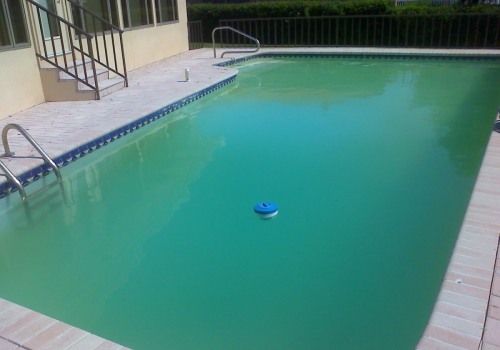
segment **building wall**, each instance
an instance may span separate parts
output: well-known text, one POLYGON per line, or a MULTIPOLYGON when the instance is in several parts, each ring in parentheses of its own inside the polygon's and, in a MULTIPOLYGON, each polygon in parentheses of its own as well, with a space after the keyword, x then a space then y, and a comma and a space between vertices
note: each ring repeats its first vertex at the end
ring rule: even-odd
POLYGON ((124 33, 124 42, 127 67, 129 71, 160 60, 189 50, 187 20, 186 2, 178 0, 178 9, 179 21, 176 23, 171 23, 159 24, 155 27, 148 27, 141 29, 135 29, 129 30, 124 33))
POLYGON ((0 51, 0 120, 8 117, 13 114, 29 108, 40 103, 44 102, 44 94, 42 88, 38 65, 33 47, 6 51, 0 51))
MULTIPOLYGON (((186 2, 178 0, 178 10, 179 20, 176 22, 164 23, 160 23, 155 26, 147 26, 136 28, 126 29, 123 34, 123 40, 127 69, 128 72, 146 65, 177 54, 189 50, 187 21, 186 2)), ((102 37, 98 36, 100 52, 101 57, 105 57, 104 45, 102 37)), ((117 51, 116 54, 119 71, 122 71, 122 61, 121 52, 117 51)), ((107 44, 110 45, 111 41, 110 33, 106 37, 107 44)), ((107 55, 112 59, 110 51, 107 55)))
MULTIPOLYGON (((30 48, 4 51, 0 51, 0 121, 14 114, 38 104, 45 102, 37 59, 34 50, 35 43, 30 48)), ((127 69, 129 71, 177 54, 189 50, 186 5, 185 1, 179 0, 178 7, 179 22, 162 24, 154 26, 133 29, 125 31, 123 35, 127 69)), ((32 35, 31 43, 35 41, 32 35)), ((118 52, 118 61, 120 57, 118 52)))
POLYGON ((183 21, 177 23, 160 25, 155 27, 149 27, 142 29, 136 29, 124 32, 124 42, 126 61, 128 71, 132 70, 188 50, 189 48, 188 41, 187 22, 183 21))

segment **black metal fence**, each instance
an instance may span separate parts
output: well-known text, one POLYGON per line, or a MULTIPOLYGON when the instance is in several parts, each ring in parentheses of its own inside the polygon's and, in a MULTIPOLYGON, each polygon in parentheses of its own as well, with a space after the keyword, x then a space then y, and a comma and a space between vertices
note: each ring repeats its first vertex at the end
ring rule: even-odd
MULTIPOLYGON (((312 17, 247 19, 223 20, 219 21, 220 26, 230 26, 257 38, 263 46, 347 46, 370 47, 403 47, 426 48, 499 48, 500 16, 485 14, 462 14, 460 15, 385 15, 312 17)), ((221 34, 219 38, 221 46, 250 46, 255 44, 240 36, 225 32, 221 34)))
POLYGON ((191 21, 193 22, 188 22, 188 30, 189 50, 191 50, 198 49, 203 47, 203 32, 202 21, 191 21))

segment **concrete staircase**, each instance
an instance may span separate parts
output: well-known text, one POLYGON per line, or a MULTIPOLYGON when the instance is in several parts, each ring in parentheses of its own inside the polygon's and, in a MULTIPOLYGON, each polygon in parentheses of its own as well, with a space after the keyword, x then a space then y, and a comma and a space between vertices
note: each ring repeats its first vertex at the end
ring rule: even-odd
MULTIPOLYGON (((121 89, 125 86, 125 82, 123 78, 119 76, 112 76, 110 71, 102 67, 96 67, 96 71, 99 95, 92 89, 63 71, 47 63, 42 61, 40 71, 45 100, 49 102, 72 101, 95 100, 99 97, 102 98, 112 93, 121 89)), ((80 60, 76 60, 74 64, 72 59, 66 57, 68 66, 68 70, 79 77, 85 79, 85 71, 86 71, 89 84, 94 86, 94 77, 90 60, 85 61, 85 69, 84 62, 80 60)), ((64 56, 58 56, 58 60, 60 65, 64 66, 64 56)))

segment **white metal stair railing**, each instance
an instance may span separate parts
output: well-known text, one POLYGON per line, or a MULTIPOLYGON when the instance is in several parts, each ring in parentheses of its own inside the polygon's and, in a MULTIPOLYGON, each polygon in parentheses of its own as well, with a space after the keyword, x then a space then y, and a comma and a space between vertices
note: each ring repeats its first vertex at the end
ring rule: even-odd
MULTIPOLYGON (((12 123, 4 126, 2 133, 2 141, 5 152, 4 154, 0 155, 0 157, 11 157, 15 154, 10 149, 8 141, 8 131, 12 129, 16 130, 36 149, 43 159, 54 171, 58 182, 62 182, 62 177, 59 168, 55 163, 40 146, 29 134, 24 128, 17 124, 12 123)), ((0 160, 0 168, 4 171, 5 175, 14 185, 18 190, 23 201, 27 200, 27 196, 24 187, 17 177, 12 173, 2 160, 0 160)))
POLYGON ((245 37, 255 42, 257 46, 256 49, 252 50, 234 50, 224 51, 221 55, 221 59, 227 53, 251 53, 259 51, 260 47, 260 43, 259 40, 247 34, 232 27, 228 26, 224 26, 220 27, 217 27, 213 29, 212 34, 212 39, 214 55, 214 58, 217 58, 216 54, 215 39, 215 35, 216 31, 220 30, 224 30, 226 29, 232 31, 245 37))

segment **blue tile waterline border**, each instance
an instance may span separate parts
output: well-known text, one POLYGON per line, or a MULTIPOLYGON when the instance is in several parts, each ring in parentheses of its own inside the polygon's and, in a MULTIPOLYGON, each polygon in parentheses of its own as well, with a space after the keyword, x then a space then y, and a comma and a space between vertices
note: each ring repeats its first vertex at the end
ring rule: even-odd
MULTIPOLYGON (((63 154, 53 159, 53 160, 59 167, 63 167, 105 146, 114 141, 156 121, 181 108, 235 81, 237 75, 236 74, 226 79, 172 103, 134 121, 116 129, 89 142, 63 154)), ((43 164, 22 174, 17 177, 24 187, 51 173, 53 169, 47 164, 43 164)), ((5 197, 12 193, 17 192, 17 189, 11 181, 7 181, 0 184, 0 199, 5 197)))
POLYGON ((500 55, 492 54, 442 54, 420 53, 368 53, 358 52, 348 53, 344 52, 334 53, 326 53, 286 52, 271 52, 267 53, 260 53, 226 61, 215 65, 223 68, 225 67, 252 60, 262 58, 347 58, 381 59, 425 60, 475 60, 500 61, 500 55))
MULTIPOLYGON (((151 123, 192 102, 224 86, 233 82, 236 78, 236 74, 222 81, 166 106, 139 119, 91 141, 59 156, 54 158, 54 162, 60 167, 64 167, 70 163, 79 159, 136 130, 151 123)), ((243 62, 261 58, 354 58, 377 59, 403 59, 412 60, 416 59, 435 60, 487 60, 500 61, 500 55, 478 54, 466 55, 468 54, 441 54, 419 53, 371 53, 355 52, 349 53, 345 52, 331 53, 281 52, 271 52, 267 53, 260 53, 226 61, 217 64, 214 66, 225 67, 243 62)), ((46 163, 26 172, 17 177, 24 187, 50 173, 53 171, 46 163)), ((17 192, 17 189, 9 180, 0 184, 0 199, 5 197, 11 193, 17 192)))

